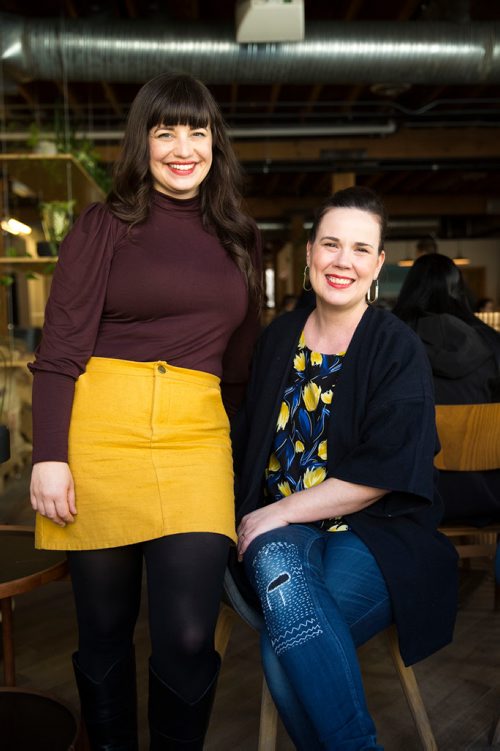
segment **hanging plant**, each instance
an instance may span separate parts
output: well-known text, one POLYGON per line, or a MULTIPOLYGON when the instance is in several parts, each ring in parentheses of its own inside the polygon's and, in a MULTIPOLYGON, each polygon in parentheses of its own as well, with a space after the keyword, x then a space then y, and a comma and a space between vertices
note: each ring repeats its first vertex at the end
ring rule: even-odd
POLYGON ((75 200, 57 201, 44 202, 40 203, 41 219, 42 225, 46 240, 45 246, 38 242, 37 250, 39 255, 46 255, 57 256, 60 242, 64 239, 72 224, 75 200))

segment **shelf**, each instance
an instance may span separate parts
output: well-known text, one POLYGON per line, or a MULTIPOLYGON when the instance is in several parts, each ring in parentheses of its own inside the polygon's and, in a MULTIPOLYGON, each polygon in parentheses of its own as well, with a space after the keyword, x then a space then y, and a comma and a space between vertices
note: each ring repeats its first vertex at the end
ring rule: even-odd
POLYGON ((43 267, 58 261, 57 257, 52 257, 48 256, 44 257, 10 257, 0 256, 0 273, 19 271, 24 271, 43 272, 43 267))
POLYGON ((29 187, 36 195, 39 201, 68 200, 69 196, 76 200, 75 213, 79 214, 90 203, 104 200, 105 194, 90 175, 86 171, 73 155, 67 154, 48 155, 27 153, 5 153, 0 155, 0 164, 6 165, 9 177, 17 180, 29 187))

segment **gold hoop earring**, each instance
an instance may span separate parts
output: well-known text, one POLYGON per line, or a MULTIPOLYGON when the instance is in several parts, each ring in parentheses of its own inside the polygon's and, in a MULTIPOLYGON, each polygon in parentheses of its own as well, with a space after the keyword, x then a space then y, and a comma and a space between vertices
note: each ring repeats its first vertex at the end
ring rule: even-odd
POLYGON ((312 287, 310 282, 309 271, 309 267, 307 264, 304 269, 303 280, 303 287, 304 291, 312 291, 312 287))
POLYGON ((374 280, 375 284, 375 287, 373 297, 370 297, 371 288, 371 284, 367 293, 366 298, 367 302, 371 304, 376 302, 378 300, 379 292, 379 283, 378 278, 374 280))

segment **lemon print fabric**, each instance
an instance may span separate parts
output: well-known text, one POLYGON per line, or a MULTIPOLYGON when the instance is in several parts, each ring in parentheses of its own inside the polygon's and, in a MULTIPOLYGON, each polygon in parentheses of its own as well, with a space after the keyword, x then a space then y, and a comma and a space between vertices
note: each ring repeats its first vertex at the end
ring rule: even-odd
POLYGON ((282 401, 276 425, 276 432, 265 476, 265 489, 268 502, 276 501, 293 493, 320 484, 326 477, 327 453, 327 431, 335 390, 335 385, 342 367, 343 355, 327 355, 309 350, 306 346, 302 332, 282 401))

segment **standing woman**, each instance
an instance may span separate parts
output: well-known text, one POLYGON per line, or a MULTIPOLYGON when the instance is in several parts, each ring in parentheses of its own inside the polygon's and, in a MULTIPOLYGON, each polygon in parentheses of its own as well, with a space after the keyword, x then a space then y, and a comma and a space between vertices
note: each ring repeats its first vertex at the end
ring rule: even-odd
POLYGON ((266 626, 262 639, 263 664, 271 693, 293 741, 300 751, 365 751, 378 748, 375 728, 366 703, 355 649, 394 621, 398 629, 401 653, 406 665, 422 659, 450 641, 456 612, 457 580, 456 552, 448 540, 436 531, 442 508, 434 493, 433 458, 436 448, 432 379, 425 353, 416 335, 390 313, 367 304, 374 301, 384 257, 385 211, 374 192, 356 186, 336 193, 318 209, 307 246, 306 287, 313 286, 317 308, 293 311, 274 320, 259 342, 245 405, 234 422, 233 443, 238 477, 239 555, 261 604, 266 626))
POLYGON ((87 207, 62 245, 48 303, 42 342, 33 365, 34 445, 31 502, 36 512, 36 546, 67 551, 79 625, 79 646, 73 660, 82 708, 93 751, 129 751, 138 749, 133 635, 140 604, 143 559, 146 565, 151 643, 149 710, 151 749, 201 749, 208 724, 220 663, 213 640, 228 550, 235 537, 232 464, 227 413, 234 413, 243 392, 257 328, 259 247, 255 225, 240 209, 239 171, 219 109, 207 88, 189 75, 163 74, 143 85, 132 105, 112 190, 105 203, 87 207))

